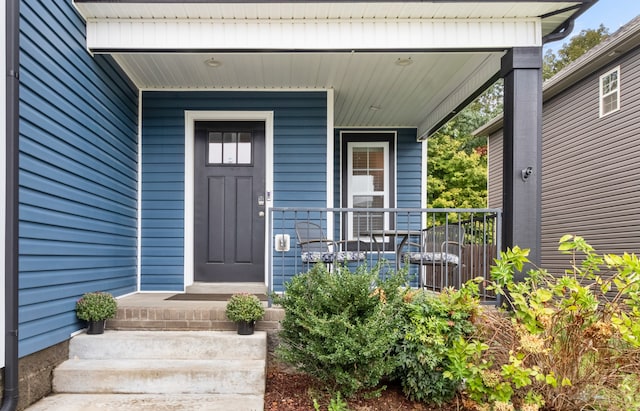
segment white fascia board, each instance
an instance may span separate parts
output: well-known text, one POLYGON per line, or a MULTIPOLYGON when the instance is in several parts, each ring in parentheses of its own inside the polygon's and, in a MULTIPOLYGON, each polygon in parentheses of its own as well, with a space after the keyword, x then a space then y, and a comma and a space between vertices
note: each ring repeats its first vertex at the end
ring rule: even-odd
POLYGON ((434 110, 427 115, 425 119, 418 127, 418 140, 422 140, 428 137, 428 133, 433 125, 437 124, 460 105, 467 97, 471 95, 486 83, 493 76, 500 71, 501 65, 501 60, 503 53, 495 53, 489 55, 469 78, 448 94, 442 102, 438 104, 434 110))
POLYGON ((491 49, 540 46, 542 39, 540 18, 504 19, 348 19, 303 20, 299 19, 284 20, 170 19, 96 19, 87 21, 87 46, 89 50, 99 52, 125 50, 129 51, 140 50, 303 50, 405 50, 409 49, 430 50, 491 49))

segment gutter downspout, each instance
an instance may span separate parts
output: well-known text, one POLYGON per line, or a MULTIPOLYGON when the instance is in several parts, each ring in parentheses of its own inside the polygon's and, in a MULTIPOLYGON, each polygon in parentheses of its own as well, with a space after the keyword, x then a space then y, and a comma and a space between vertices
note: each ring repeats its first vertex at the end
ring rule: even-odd
POLYGON ((19 395, 18 388, 18 165, 19 135, 19 33, 19 6, 20 0, 6 0, 6 135, 6 198, 5 245, 5 349, 4 392, 0 411, 14 411, 17 407, 19 395))
POLYGON ((599 0, 592 0, 582 4, 579 8, 579 10, 560 26, 555 30, 553 32, 546 35, 542 38, 542 43, 544 44, 564 39, 572 32, 575 24, 575 20, 587 10, 595 4, 599 0))

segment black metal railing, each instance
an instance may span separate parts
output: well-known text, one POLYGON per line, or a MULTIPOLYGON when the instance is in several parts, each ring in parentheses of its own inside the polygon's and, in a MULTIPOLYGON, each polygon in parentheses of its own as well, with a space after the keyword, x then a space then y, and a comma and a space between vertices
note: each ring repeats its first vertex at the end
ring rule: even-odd
MULTIPOLYGON (((347 264, 350 268, 364 263, 371 267, 379 263, 380 275, 387 275, 393 270, 405 270, 413 286, 438 291, 446 287, 457 287, 475 277, 489 278, 490 268, 501 247, 501 211, 497 209, 381 209, 327 208, 271 208, 269 212, 268 226, 269 232, 269 291, 280 292, 284 290, 284 284, 297 274, 308 271, 313 264, 322 263, 331 269, 337 264, 347 264)), ((495 300, 495 295, 481 284, 481 297, 487 301, 495 300)))

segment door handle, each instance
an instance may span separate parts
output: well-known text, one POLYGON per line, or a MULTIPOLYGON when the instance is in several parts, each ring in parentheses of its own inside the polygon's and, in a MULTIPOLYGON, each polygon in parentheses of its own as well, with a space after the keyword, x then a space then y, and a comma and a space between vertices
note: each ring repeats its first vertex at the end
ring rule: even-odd
POLYGON ((265 205, 265 201, 264 196, 263 197, 262 195, 258 197, 258 206, 263 206, 265 205))

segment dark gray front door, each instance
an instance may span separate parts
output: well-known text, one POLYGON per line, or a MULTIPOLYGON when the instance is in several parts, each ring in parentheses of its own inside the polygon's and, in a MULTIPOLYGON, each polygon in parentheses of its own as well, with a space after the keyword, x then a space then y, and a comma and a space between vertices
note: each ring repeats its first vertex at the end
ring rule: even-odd
POLYGON ((195 122, 195 163, 194 254, 195 280, 206 282, 264 282, 265 190, 265 135, 263 122, 195 122))

